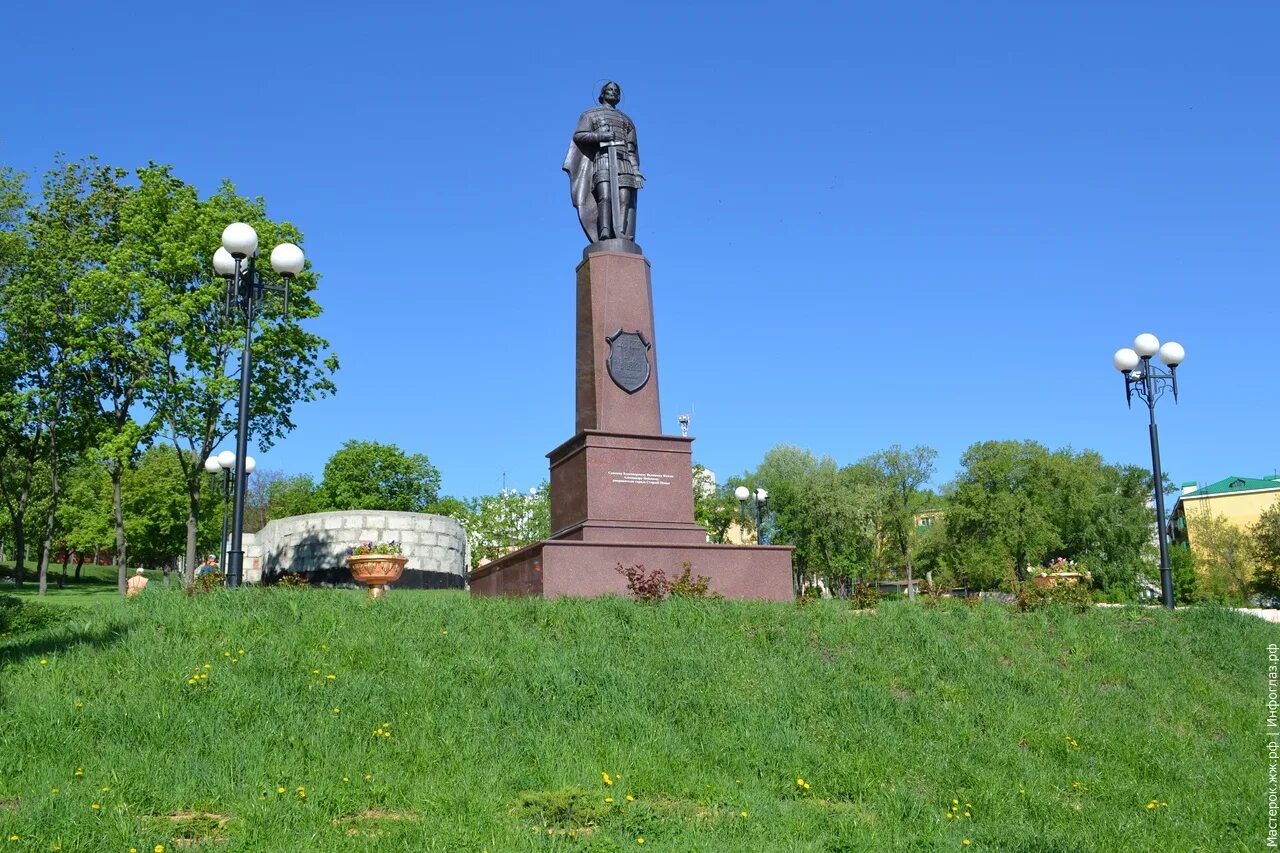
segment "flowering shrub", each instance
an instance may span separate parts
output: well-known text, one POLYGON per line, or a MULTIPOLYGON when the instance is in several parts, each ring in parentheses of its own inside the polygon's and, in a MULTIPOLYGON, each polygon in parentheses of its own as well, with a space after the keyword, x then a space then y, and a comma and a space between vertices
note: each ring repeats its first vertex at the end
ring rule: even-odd
POLYGON ((403 551, 400 545, 395 541, 380 543, 375 543, 369 540, 365 540, 348 549, 348 556, 377 555, 402 555, 403 551))

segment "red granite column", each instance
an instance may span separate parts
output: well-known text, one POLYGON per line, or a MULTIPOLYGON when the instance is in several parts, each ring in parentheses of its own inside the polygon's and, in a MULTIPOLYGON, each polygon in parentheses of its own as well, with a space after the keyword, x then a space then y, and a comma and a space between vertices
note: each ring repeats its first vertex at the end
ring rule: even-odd
POLYGON ((588 254, 577 269, 576 433, 592 430, 649 435, 661 435, 658 376, 649 262, 643 255, 612 252, 588 254), (646 383, 633 393, 629 393, 612 380, 607 365, 610 349, 608 338, 619 331, 640 333, 650 345, 648 355, 650 374, 646 383))

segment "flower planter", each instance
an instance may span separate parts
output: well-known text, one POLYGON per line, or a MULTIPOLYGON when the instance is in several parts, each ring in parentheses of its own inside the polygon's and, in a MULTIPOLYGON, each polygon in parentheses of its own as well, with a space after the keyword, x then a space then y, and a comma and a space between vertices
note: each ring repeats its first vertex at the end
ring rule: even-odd
POLYGON ((400 579, 408 558, 402 555, 384 554, 348 555, 347 563, 354 579, 369 585, 369 598, 379 598, 386 595, 385 585, 400 579))
POLYGON ((1046 587, 1051 587, 1059 583, 1077 583, 1086 576, 1082 573, 1076 572, 1055 572, 1036 576, 1032 579, 1037 586, 1046 587))

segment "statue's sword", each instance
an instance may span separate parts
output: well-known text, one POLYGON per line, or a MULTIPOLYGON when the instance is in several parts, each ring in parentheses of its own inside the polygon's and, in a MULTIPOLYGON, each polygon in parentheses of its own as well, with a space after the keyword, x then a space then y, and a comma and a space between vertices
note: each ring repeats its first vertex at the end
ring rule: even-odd
POLYGON ((625 141, 613 140, 601 144, 608 148, 610 197, 613 231, 615 239, 624 237, 620 201, 617 150, 619 146, 625 145, 625 141))

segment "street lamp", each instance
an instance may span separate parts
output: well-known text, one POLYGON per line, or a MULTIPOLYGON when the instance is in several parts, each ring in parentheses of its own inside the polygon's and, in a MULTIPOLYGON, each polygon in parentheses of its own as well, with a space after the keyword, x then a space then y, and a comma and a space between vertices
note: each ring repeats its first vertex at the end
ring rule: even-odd
POLYGON ((757 544, 764 544, 763 529, 763 516, 769 493, 764 488, 756 488, 753 494, 746 486, 740 486, 735 489, 735 495, 744 511, 748 498, 754 498, 754 510, 757 532, 757 544))
MULTIPOLYGON (((284 298, 284 312, 288 313, 289 281, 304 269, 305 259, 302 249, 291 243, 278 244, 271 252, 270 263, 273 270, 286 281, 282 286, 265 284, 257 271, 258 235, 249 224, 238 222, 229 225, 223 230, 221 247, 214 255, 215 274, 227 279, 226 312, 229 319, 238 310, 243 312, 245 324, 245 338, 241 363, 239 412, 235 458, 244 459, 247 455, 249 394, 251 367, 251 349, 255 302, 267 291, 282 293, 284 298)), ((247 470, 247 465, 236 468, 231 543, 227 555, 226 578, 228 587, 239 587, 243 577, 243 520, 247 470)))
MULTIPOLYGON (((231 494, 231 480, 232 472, 235 468, 235 454, 230 451, 223 451, 207 458, 204 465, 205 470, 213 476, 222 471, 223 477, 222 495, 223 501, 223 519, 218 566, 220 571, 226 572, 227 537, 228 519, 228 504, 231 494)), ((256 462, 252 456, 246 456, 245 461, 245 474, 251 474, 255 470, 256 462)))
POLYGON ((1156 402, 1167 390, 1171 390, 1176 403, 1178 392, 1176 369, 1185 357, 1184 347, 1174 341, 1162 345, 1154 335, 1146 333, 1136 336, 1132 348, 1123 348, 1116 351, 1113 358, 1114 365, 1124 376, 1126 399, 1130 407, 1135 394, 1147 404, 1149 411, 1149 429, 1156 510, 1162 597, 1163 606, 1174 609, 1173 587, 1166 540, 1163 484, 1155 410, 1156 402), (1165 373, 1153 366, 1151 358, 1157 354, 1168 369, 1165 373))

